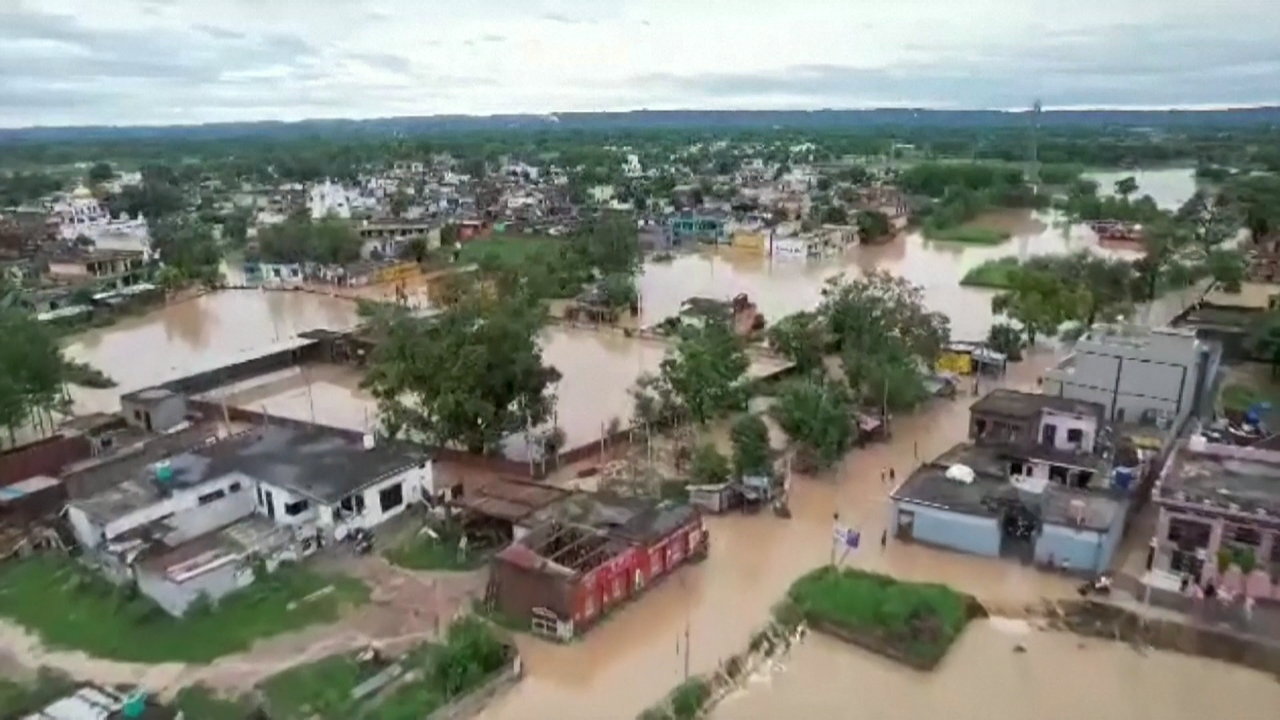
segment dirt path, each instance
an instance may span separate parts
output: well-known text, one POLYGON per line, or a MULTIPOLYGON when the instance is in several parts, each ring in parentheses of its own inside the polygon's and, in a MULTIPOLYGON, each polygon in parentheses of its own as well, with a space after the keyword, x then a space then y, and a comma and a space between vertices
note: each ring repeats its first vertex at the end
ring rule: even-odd
POLYGON ((459 573, 416 572, 393 566, 378 557, 362 558, 331 558, 324 563, 360 578, 373 588, 371 601, 335 623, 262 640, 243 653, 234 654, 207 665, 179 663, 150 664, 115 661, 91 657, 82 652, 45 648, 36 635, 6 620, 0 620, 0 647, 4 647, 6 661, 30 669, 45 666, 58 669, 82 680, 108 684, 135 684, 166 697, 183 687, 199 682, 223 690, 244 690, 281 671, 337 653, 359 650, 373 644, 393 654, 415 643, 435 637, 448 620, 484 591, 485 580, 483 572, 459 573))

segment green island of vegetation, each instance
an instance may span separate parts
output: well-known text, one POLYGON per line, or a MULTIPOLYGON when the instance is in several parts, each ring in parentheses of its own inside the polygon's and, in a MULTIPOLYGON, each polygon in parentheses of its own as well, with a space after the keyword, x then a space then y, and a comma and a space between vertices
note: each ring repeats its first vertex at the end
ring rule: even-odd
POLYGON ((390 546, 382 553, 386 560, 395 565, 409 569, 420 570, 469 571, 484 567, 489 555, 481 548, 460 546, 460 541, 463 536, 459 528, 447 526, 433 528, 435 535, 425 532, 414 532, 404 537, 393 539, 390 546))
POLYGON ((798 636, 796 629, 803 625, 923 671, 935 668, 972 619, 985 616, 985 609, 973 598, 940 584, 904 582, 885 575, 826 565, 803 576, 793 583, 783 600, 773 610, 771 621, 753 635, 745 652, 727 658, 716 671, 688 678, 640 714, 636 720, 691 720, 700 717, 756 667, 778 653, 788 650, 798 636))
POLYGON ((852 569, 828 566, 813 571, 797 580, 788 591, 786 603, 792 607, 781 612, 794 612, 813 628, 920 669, 931 669, 939 663, 971 619, 981 614, 980 607, 974 599, 943 585, 900 581, 889 576, 852 569))
POLYGON ((186 687, 176 698, 176 705, 191 718, 201 720, 242 720, 253 707, 261 708, 273 720, 420 720, 501 678, 503 672, 512 666, 515 650, 501 640, 490 624, 475 616, 463 616, 450 625, 443 642, 418 645, 397 659, 363 658, 355 652, 335 655, 287 669, 259 683, 252 691, 234 697, 220 696, 205 686, 186 687), (401 671, 383 687, 364 694, 355 691, 362 685, 395 665, 401 671))
POLYGON ((965 225, 943 228, 931 225, 926 225, 923 230, 924 237, 929 240, 977 245, 998 245, 1011 239, 1012 234, 1006 231, 972 225, 965 225))
POLYGON ((190 608, 182 619, 171 617, 130 585, 116 586, 69 558, 52 555, 41 555, 0 565, 0 614, 39 635, 43 642, 52 647, 80 650, 94 657, 133 662, 205 662, 248 649, 255 641, 312 625, 336 621, 344 608, 368 600, 369 589, 357 580, 343 576, 325 577, 298 567, 282 567, 271 573, 262 572, 253 584, 222 599, 219 603, 190 608))

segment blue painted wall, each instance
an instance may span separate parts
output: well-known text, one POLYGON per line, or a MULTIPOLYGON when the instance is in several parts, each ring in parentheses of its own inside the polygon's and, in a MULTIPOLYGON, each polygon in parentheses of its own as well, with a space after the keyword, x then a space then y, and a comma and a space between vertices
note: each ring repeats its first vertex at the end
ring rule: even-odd
POLYGON ((896 501, 892 519, 891 534, 896 534, 899 511, 914 512, 915 517, 912 537, 917 541, 968 553, 994 557, 999 556, 1001 539, 1000 529, 996 519, 954 512, 917 505, 903 501, 896 501))
POLYGON ((1037 562, 1049 563, 1051 555, 1054 563, 1060 565, 1063 560, 1069 561, 1070 570, 1082 572, 1099 572, 1109 566, 1110 556, 1107 547, 1107 535, 1096 531, 1052 524, 1045 524, 1035 546, 1035 558, 1037 562))

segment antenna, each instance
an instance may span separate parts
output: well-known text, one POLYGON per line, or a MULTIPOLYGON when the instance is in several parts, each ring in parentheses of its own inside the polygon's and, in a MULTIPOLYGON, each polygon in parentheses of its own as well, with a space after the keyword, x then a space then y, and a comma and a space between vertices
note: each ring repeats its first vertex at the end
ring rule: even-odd
POLYGON ((1033 104, 1031 111, 1031 131, 1029 155, 1029 164, 1027 172, 1028 181, 1034 186, 1038 187, 1040 183, 1040 169, 1038 159, 1038 138, 1042 115, 1042 102, 1037 98, 1033 104))

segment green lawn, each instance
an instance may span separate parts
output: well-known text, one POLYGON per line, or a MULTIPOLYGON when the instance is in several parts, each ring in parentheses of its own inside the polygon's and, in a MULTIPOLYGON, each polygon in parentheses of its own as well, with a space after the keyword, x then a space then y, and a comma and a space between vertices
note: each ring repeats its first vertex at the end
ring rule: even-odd
POLYGON ((488 554, 481 549, 470 547, 465 555, 460 554, 457 536, 442 532, 439 540, 425 533, 419 534, 414 533, 384 552, 384 557, 393 564, 410 569, 419 570, 434 570, 467 571, 482 567, 488 559, 488 554))
POLYGON ((468 617, 453 623, 443 644, 426 644, 418 647, 399 660, 406 672, 386 690, 356 701, 351 698, 352 690, 381 671, 384 667, 362 667, 352 654, 333 656, 277 674, 258 687, 265 700, 265 708, 274 720, 308 720, 315 718, 342 720, 420 720, 435 710, 477 689, 506 666, 510 659, 510 652, 487 623, 477 618, 468 617))
POLYGON ((1253 405, 1260 402, 1270 402, 1274 410, 1280 407, 1280 387, 1246 382, 1233 382, 1223 386, 1220 395, 1221 404, 1225 410, 1240 412, 1245 412, 1253 405))
POLYGON ((959 283, 963 286, 1003 289, 1010 287, 1013 275, 1020 267, 1019 261, 1015 256, 993 260, 988 260, 968 271, 959 283))
POLYGON ((922 666, 930 667, 939 662, 970 620, 969 598, 943 585, 901 582, 887 576, 846 568, 823 567, 802 577, 793 584, 788 592, 788 600, 805 620, 819 629, 829 629, 848 639, 922 666))
POLYGON ((496 233, 488 237, 464 243, 460 249, 459 262, 465 264, 477 263, 484 257, 491 255, 497 257, 504 266, 517 266, 562 244, 563 240, 545 235, 512 233, 496 233))
POLYGON ((173 707, 183 713, 184 717, 193 720, 246 720, 254 705, 246 699, 231 699, 220 696, 207 687, 198 685, 181 689, 175 698, 173 707))
POLYGON ((95 657, 137 662, 207 662, 248 648, 258 639, 337 620, 344 607, 366 601, 369 595, 367 586, 349 577, 327 578, 298 567, 285 567, 260 579, 248 588, 224 598, 216 608, 194 609, 187 618, 174 619, 134 590, 118 588, 70 559, 52 555, 42 555, 0 567, 0 614, 37 633, 49 646, 81 650, 95 657))
POLYGON ((1009 232, 978 226, 966 225, 944 228, 933 227, 926 224, 923 231, 924 237, 930 240, 978 245, 998 245, 1009 240, 1013 236, 1009 232))

